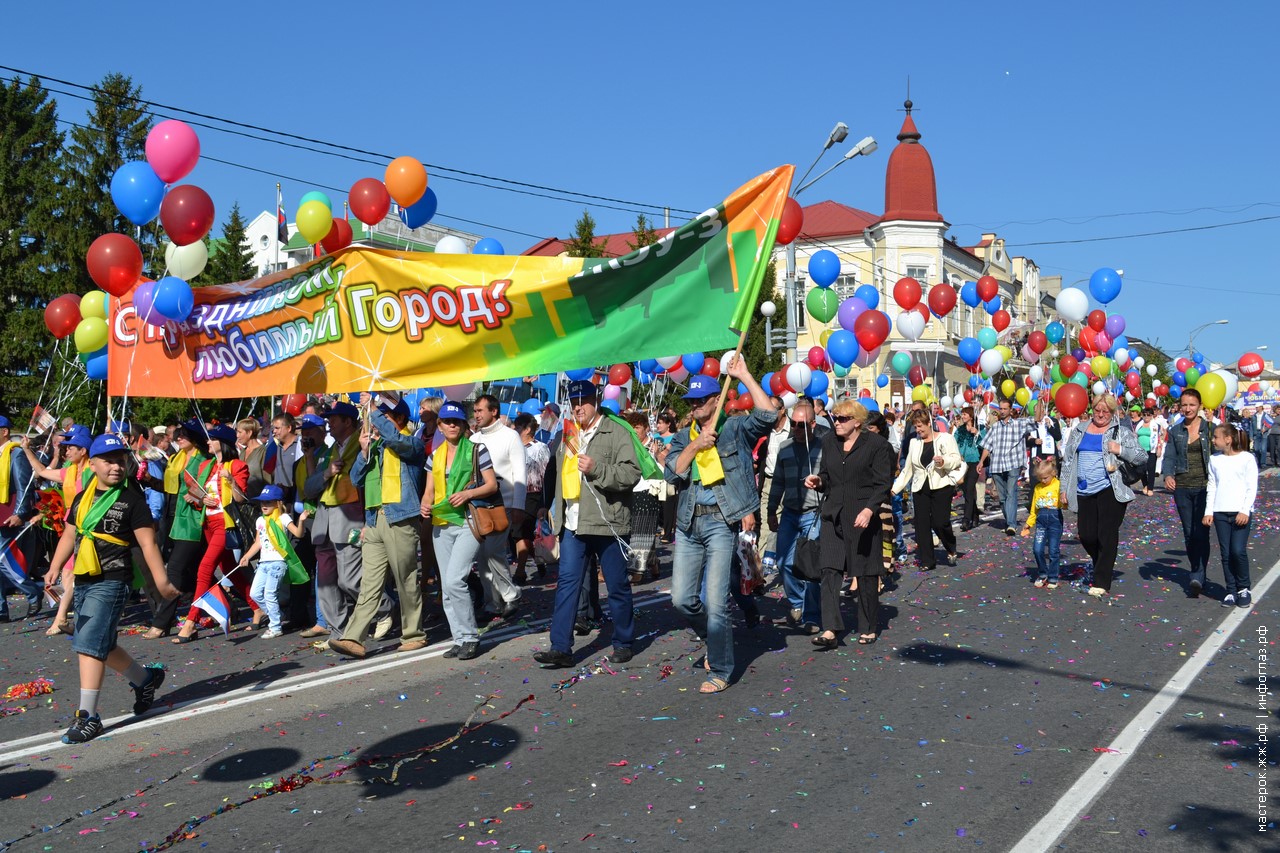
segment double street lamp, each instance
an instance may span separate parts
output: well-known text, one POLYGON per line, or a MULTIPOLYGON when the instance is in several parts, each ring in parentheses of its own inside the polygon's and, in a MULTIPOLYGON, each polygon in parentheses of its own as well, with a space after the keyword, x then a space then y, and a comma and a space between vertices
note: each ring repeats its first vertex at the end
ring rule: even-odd
MULTIPOLYGON (((796 199, 806 189, 829 174, 842 164, 860 155, 869 155, 877 149, 875 138, 868 136, 863 138, 838 161, 812 180, 805 182, 824 154, 835 144, 843 141, 848 136, 848 126, 838 121, 818 155, 800 179, 797 189, 790 196, 796 199)), ((796 261, 796 245, 794 240, 786 246, 786 274, 784 286, 786 309, 786 362, 793 363, 796 357, 797 332, 800 308, 797 290, 796 261)))

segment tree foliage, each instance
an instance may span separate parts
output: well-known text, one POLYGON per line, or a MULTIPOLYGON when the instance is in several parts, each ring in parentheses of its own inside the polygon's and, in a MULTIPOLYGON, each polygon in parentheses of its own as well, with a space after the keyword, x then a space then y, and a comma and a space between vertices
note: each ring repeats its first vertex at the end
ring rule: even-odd
POLYGON ((595 258, 604 257, 606 241, 602 238, 597 244, 595 236, 596 222, 588 210, 584 209, 582 216, 576 221, 574 236, 565 242, 568 257, 595 258))
POLYGON ((213 285, 242 282, 256 277, 257 273, 252 250, 246 240, 246 224, 236 201, 223 227, 222 238, 211 245, 209 262, 206 268, 193 284, 204 285, 213 285))
POLYGON ((638 214, 636 224, 633 230, 634 242, 628 239, 627 244, 630 251, 635 251, 644 246, 651 245, 658 241, 658 236, 652 222, 643 214, 638 214))

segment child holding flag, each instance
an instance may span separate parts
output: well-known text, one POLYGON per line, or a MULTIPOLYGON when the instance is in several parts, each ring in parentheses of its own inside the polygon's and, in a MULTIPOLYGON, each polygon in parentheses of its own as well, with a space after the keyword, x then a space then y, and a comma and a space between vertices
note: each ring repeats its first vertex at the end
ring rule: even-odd
POLYGON ((255 500, 262 505, 262 516, 257 519, 255 540, 239 561, 239 568, 247 567, 252 557, 261 554, 250 594, 252 599, 261 603, 266 609, 269 623, 267 631, 261 634, 261 639, 274 639, 283 635, 281 612, 278 601, 278 588, 281 580, 287 573, 292 584, 304 584, 309 582, 309 577, 286 534, 286 530, 295 537, 301 537, 309 511, 304 508, 296 523, 282 510, 283 490, 277 485, 266 485, 255 500))

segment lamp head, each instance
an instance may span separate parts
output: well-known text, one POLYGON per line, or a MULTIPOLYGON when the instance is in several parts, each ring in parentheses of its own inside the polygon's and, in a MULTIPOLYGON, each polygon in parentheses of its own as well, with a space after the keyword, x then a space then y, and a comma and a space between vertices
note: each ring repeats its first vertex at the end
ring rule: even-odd
POLYGON ((842 122, 837 122, 830 134, 824 150, 828 149, 834 144, 839 143, 844 141, 848 134, 848 126, 842 122))

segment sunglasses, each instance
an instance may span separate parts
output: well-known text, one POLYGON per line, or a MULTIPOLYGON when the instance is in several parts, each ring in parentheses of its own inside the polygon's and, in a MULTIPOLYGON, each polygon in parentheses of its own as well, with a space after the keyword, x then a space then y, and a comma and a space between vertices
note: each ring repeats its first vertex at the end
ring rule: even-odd
POLYGON ((833 415, 832 418, 833 422, 844 424, 855 419, 852 416, 844 415, 833 415))

